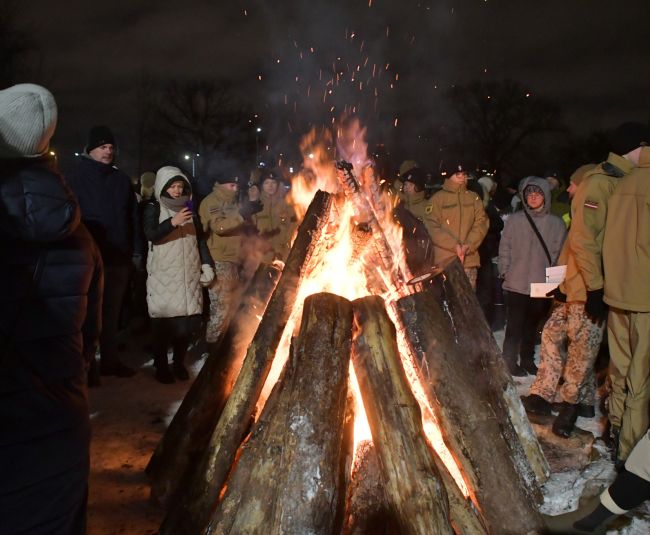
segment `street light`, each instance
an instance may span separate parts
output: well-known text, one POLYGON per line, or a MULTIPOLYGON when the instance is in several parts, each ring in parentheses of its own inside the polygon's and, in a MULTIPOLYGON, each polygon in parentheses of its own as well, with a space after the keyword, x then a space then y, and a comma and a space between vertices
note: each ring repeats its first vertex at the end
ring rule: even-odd
POLYGON ((256 166, 259 165, 260 156, 259 151, 259 135, 262 131, 262 127, 257 127, 255 131, 256 131, 256 137, 255 135, 256 143, 256 166))
POLYGON ((196 174, 195 167, 195 157, 200 157, 200 154, 196 153, 193 155, 185 154, 184 157, 185 160, 191 160, 192 164, 192 174, 194 178, 196 174))

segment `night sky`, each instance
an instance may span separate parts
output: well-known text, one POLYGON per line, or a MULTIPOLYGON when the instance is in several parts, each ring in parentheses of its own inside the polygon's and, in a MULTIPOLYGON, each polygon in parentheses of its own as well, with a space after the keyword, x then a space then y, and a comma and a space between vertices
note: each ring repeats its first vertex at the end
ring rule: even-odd
POLYGON ((39 81, 54 92, 61 110, 54 145, 66 154, 82 149, 89 126, 104 123, 116 130, 126 160, 134 122, 135 93, 144 75, 156 80, 220 77, 231 79, 240 95, 251 102, 270 143, 290 134, 303 133, 309 123, 325 124, 353 108, 375 138, 389 145, 415 136, 449 117, 449 105, 442 96, 449 87, 476 79, 516 79, 533 92, 555 100, 562 106, 567 124, 579 132, 614 127, 627 120, 650 120, 650 78, 648 66, 650 4, 647 0, 626 0, 466 1, 363 0, 262 2, 186 0, 182 2, 133 0, 102 2, 36 0, 22 3, 21 18, 41 47, 39 81))

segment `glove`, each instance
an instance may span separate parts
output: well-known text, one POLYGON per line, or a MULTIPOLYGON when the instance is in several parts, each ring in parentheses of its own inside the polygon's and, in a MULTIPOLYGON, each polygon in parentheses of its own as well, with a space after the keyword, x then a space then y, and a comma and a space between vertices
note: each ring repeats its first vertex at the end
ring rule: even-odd
POLYGON ((565 303, 566 301, 567 296, 560 289, 559 284, 557 287, 550 291, 546 293, 546 297, 551 297, 558 301, 565 303))
POLYGON ((594 324, 601 325, 607 317, 608 312, 608 308, 603 299, 604 291, 602 288, 597 290, 587 290, 587 300, 585 304, 585 312, 594 324))
POLYGON ((201 286, 206 287, 212 283, 215 278, 215 272, 212 266, 208 264, 202 264, 201 269, 200 282, 201 286))
POLYGON ((246 201, 241 207, 239 211, 241 215, 244 219, 249 219, 253 215, 259 212, 263 209, 263 205, 261 201, 257 200, 258 201, 246 201))

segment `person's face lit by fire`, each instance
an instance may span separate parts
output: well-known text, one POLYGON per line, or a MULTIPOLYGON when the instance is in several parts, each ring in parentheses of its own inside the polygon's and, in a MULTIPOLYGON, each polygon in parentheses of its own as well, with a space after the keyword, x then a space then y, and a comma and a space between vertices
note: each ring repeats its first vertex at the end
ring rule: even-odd
POLYGON ((239 185, 235 182, 231 182, 223 184, 222 184, 226 189, 230 191, 237 192, 239 188, 239 185))
POLYGON ((403 187, 403 191, 405 195, 410 196, 414 195, 417 191, 417 187, 414 183, 410 181, 405 181, 403 187))
POLYGON ((268 178, 266 179, 265 179, 262 185, 263 192, 268 195, 272 196, 276 194, 278 190, 278 183, 277 181, 273 179, 268 178))
POLYGON ((466 185, 467 183, 468 176, 466 172, 464 171, 458 171, 453 174, 450 177, 451 182, 452 182, 459 185, 466 185))

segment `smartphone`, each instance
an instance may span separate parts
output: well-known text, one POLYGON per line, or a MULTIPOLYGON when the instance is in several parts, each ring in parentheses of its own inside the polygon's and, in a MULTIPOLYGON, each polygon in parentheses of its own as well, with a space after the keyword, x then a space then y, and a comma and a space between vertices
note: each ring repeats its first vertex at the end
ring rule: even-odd
POLYGON ((186 208, 192 212, 194 212, 194 206, 192 198, 185 202, 185 208, 186 208))

